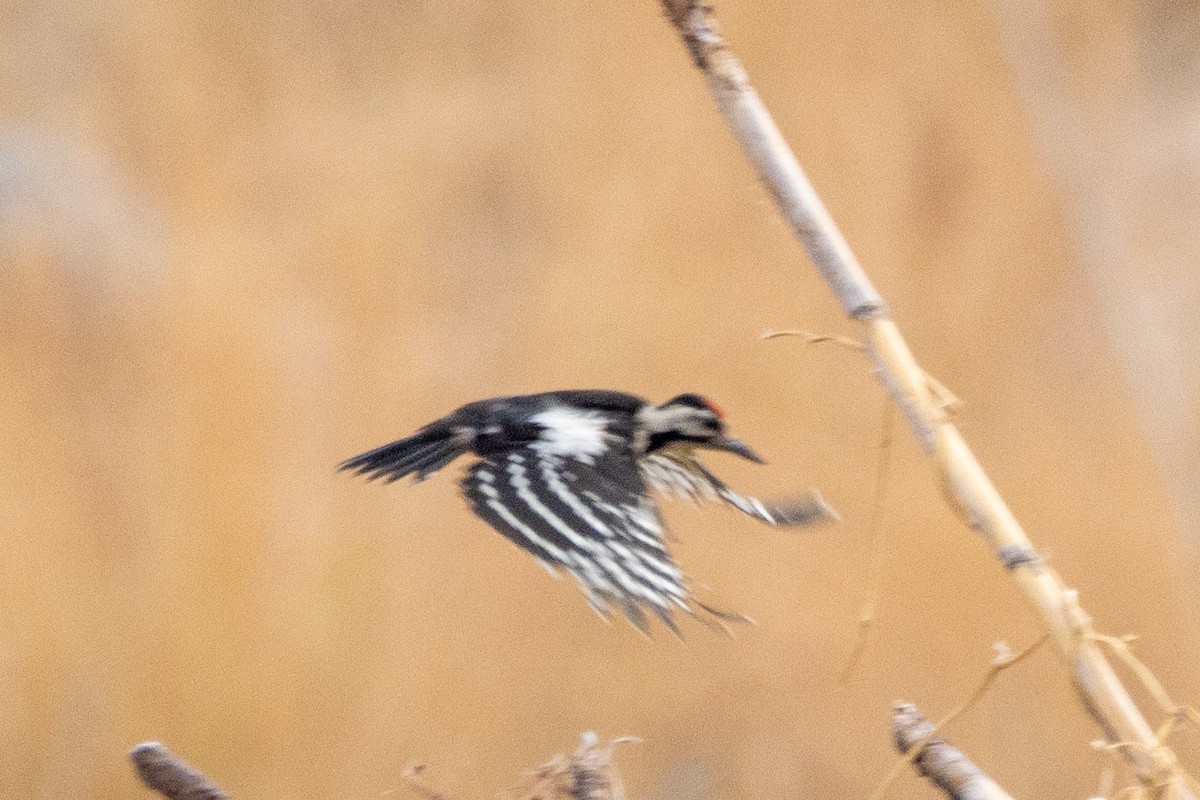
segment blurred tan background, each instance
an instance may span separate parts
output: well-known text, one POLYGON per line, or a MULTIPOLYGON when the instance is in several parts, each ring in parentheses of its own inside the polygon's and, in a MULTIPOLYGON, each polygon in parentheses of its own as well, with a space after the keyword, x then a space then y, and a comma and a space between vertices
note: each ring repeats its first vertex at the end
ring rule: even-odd
MULTIPOLYGON (((456 799, 491 797, 586 730, 645 738, 618 757, 634 798, 864 797, 890 767, 889 704, 906 697, 938 717, 977 685, 998 639, 1021 648, 1039 633, 1019 594, 988 551, 944 508, 929 466, 898 428, 884 515, 888 540, 879 619, 859 669, 842 684, 867 586, 868 534, 884 400, 862 359, 847 350, 757 339, 768 328, 853 333, 740 157, 656 3, 89 3, 0 4, 0 776, 4 798, 142 798, 123 756, 135 742, 157 738, 202 766, 238 799, 403 797, 402 768, 424 760, 432 783, 456 799), (719 508, 666 507, 684 569, 712 588, 703 597, 759 620, 731 641, 690 623, 685 644, 598 621, 571 583, 557 582, 467 511, 455 492, 455 468, 420 486, 371 486, 333 472, 338 462, 478 397, 571 387, 615 387, 661 400, 683 391, 705 392, 727 408, 735 431, 771 460, 766 469, 715 457, 711 465, 743 491, 766 495, 817 484, 845 517, 842 526, 810 535, 771 531, 719 508)), ((1200 702, 1198 606, 1200 328, 1200 10, 1195 3, 806 3, 747 0, 718 7, 725 30, 926 367, 967 401, 961 427, 1018 515, 1106 632, 1142 634, 1137 649, 1180 702, 1200 702)), ((1048 649, 1004 677, 951 736, 1017 797, 1088 797, 1111 762, 1048 649)), ((932 797, 931 789, 905 774, 891 796, 932 797)), ((1193 768, 1200 763, 1195 733, 1172 741, 1193 768)))

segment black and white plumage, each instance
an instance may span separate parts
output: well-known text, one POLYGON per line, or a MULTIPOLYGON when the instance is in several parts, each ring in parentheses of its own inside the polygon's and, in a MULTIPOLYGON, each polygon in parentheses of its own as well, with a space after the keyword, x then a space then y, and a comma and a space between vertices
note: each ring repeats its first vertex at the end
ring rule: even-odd
POLYGON ((692 604, 718 617, 733 617, 694 600, 665 544, 663 523, 648 489, 695 500, 721 501, 769 525, 805 525, 837 518, 815 491, 785 503, 769 504, 734 492, 695 458, 698 449, 721 450, 763 463, 747 445, 726 435, 722 410, 697 394, 684 394, 658 406, 630 394, 602 390, 574 390, 485 400, 468 404, 405 438, 344 461, 339 468, 390 482, 409 476, 420 482, 461 455, 472 453, 479 457, 462 478, 462 491, 476 514, 539 561, 553 575, 564 569, 575 577, 592 607, 606 617, 614 606, 645 631, 648 610, 676 631, 671 612, 678 609, 694 615, 692 604))

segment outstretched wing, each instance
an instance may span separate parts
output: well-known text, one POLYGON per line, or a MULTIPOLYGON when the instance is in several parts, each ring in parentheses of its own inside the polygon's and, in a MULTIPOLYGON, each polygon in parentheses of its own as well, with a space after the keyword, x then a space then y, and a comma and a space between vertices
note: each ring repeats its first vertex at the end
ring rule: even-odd
POLYGON ((693 614, 683 576, 664 544, 664 526, 639 474, 635 456, 627 448, 609 447, 603 455, 583 460, 533 444, 489 455, 469 469, 463 480, 463 490, 476 514, 513 542, 535 556, 550 571, 565 569, 576 579, 592 606, 604 616, 617 606, 637 627, 646 630, 648 610, 677 632, 671 616, 675 608, 693 614))
POLYGON ((470 434, 439 421, 424 428, 413 435, 379 447, 342 462, 337 468, 341 471, 352 471, 356 474, 365 474, 369 480, 383 479, 387 484, 412 474, 416 483, 422 481, 471 448, 471 438, 470 434))
POLYGON ((689 453, 660 452, 643 457, 639 462, 641 473, 649 485, 660 492, 697 502, 703 500, 723 502, 750 516, 774 526, 792 526, 809 525, 838 520, 837 514, 815 490, 788 499, 766 503, 756 498, 742 495, 732 490, 689 453))

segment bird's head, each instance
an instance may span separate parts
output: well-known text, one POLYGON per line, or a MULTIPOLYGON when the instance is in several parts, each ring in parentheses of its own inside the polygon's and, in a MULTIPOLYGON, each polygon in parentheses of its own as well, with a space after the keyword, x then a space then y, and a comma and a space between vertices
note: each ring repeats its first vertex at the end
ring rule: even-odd
POLYGON ((727 451, 757 463, 766 463, 748 445, 726 434, 724 414, 720 407, 711 401, 697 394, 687 393, 678 396, 658 406, 648 406, 639 413, 640 421, 650 435, 650 450, 676 443, 702 448, 727 451))

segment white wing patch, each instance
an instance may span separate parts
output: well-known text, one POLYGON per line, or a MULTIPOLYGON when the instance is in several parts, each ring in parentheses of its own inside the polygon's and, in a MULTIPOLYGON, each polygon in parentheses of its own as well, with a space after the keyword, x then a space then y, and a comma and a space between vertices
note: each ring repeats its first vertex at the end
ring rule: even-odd
POLYGON ((607 446, 605 439, 605 418, 598 413, 559 406, 539 413, 530 420, 544 429, 538 440, 532 443, 532 447, 542 453, 576 459, 587 464, 595 464, 595 457, 603 453, 607 446))

